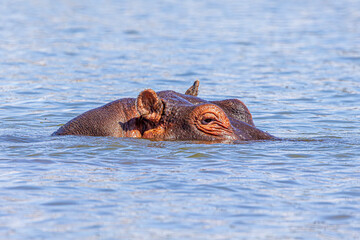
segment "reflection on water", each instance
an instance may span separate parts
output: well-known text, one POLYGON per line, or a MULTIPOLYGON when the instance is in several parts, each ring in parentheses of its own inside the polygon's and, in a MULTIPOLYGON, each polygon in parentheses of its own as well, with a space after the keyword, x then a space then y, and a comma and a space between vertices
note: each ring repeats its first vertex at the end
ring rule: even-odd
POLYGON ((359 239, 360 210, 359 159, 359 109, 360 80, 359 50, 360 26, 357 1, 224 1, 184 1, 180 4, 175 1, 75 1, 6 1, 0 6, 0 110, 0 206, 0 235, 5 239, 211 239, 359 239), (199 97, 211 100, 239 98, 247 104, 258 127, 280 138, 275 141, 247 142, 243 144, 208 144, 196 142, 176 142, 77 136, 49 137, 59 126, 83 112, 119 98, 134 97, 144 89, 185 91, 196 78, 201 81, 199 97))

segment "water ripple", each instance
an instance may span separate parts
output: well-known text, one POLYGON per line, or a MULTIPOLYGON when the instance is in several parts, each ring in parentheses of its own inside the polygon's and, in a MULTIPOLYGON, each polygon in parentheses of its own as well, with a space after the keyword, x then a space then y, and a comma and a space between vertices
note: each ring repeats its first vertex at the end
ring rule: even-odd
POLYGON ((0 235, 5 239, 249 239, 358 239, 360 212, 359 160, 360 144, 358 123, 359 117, 360 72, 358 43, 360 22, 357 2, 352 0, 336 1, 272 1, 143 1, 58 1, 55 5, 42 1, 17 1, 3 0, 0 9, 0 18, 7 19, 0 25, 0 124, 0 235), (151 141, 142 139, 73 136, 57 137, 50 136, 58 127, 81 113, 120 98, 135 97, 144 89, 185 91, 196 78, 201 81, 199 96, 209 100, 237 98, 243 101, 252 113, 256 126, 278 137, 275 141, 240 142, 236 144, 206 144, 202 142, 151 141))

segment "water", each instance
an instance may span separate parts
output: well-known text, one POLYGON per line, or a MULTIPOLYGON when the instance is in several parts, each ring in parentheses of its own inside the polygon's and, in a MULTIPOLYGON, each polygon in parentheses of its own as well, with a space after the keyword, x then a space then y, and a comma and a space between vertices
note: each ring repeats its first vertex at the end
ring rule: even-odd
POLYGON ((359 1, 306 1, 234 1, 172 1, 86 1, 4 0, 0 7, 0 171, 0 239, 360 239, 360 147, 359 126, 360 68, 360 26, 359 1), (198 144, 190 142, 163 142, 138 139, 118 139, 102 137, 50 136, 60 125, 83 112, 119 98, 134 97, 146 87, 157 91, 169 89, 184 92, 196 78, 200 80, 200 97, 210 100, 216 100, 235 97, 244 101, 252 112, 256 126, 284 140, 238 144, 198 144))

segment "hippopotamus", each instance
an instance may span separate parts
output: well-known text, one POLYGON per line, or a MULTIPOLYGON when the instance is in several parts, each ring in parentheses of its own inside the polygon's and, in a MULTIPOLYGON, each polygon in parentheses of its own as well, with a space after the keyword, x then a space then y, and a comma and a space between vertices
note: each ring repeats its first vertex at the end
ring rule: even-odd
POLYGON ((142 90, 137 98, 127 98, 119 99, 97 108, 88 111, 76 117, 58 129, 53 135, 70 135, 103 136, 137 138, 160 140, 194 140, 214 142, 226 142, 224 143, 252 140, 265 140, 274 139, 274 136, 255 127, 251 114, 245 104, 241 101, 237 99, 230 99, 219 101, 208 101, 197 97, 199 85, 199 81, 197 79, 192 86, 183 94, 169 90, 157 92, 151 89, 142 90))

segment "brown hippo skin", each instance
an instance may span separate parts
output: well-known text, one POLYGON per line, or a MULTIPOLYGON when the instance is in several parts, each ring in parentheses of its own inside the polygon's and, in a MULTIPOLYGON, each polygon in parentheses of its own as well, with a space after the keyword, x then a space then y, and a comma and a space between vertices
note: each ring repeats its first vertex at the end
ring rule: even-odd
POLYGON ((168 90, 155 93, 152 89, 148 89, 141 92, 136 99, 132 98, 126 98, 117 100, 95 109, 86 112, 73 119, 58 129, 53 135, 75 135, 98 136, 126 137, 139 138, 162 140, 193 140, 219 142, 233 142, 249 140, 264 140, 273 139, 273 136, 256 128, 253 122, 252 117, 248 109, 243 102, 237 99, 231 99, 219 101, 207 101, 197 97, 199 81, 195 81, 193 85, 183 94, 168 90))

